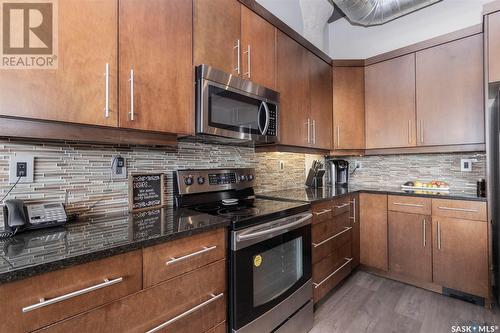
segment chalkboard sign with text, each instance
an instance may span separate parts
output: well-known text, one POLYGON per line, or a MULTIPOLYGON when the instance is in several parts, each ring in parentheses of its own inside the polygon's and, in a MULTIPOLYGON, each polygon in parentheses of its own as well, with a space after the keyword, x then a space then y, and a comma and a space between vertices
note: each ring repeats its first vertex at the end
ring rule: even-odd
POLYGON ((136 211, 144 209, 160 207, 164 205, 164 174, 132 174, 129 180, 129 211, 136 211))

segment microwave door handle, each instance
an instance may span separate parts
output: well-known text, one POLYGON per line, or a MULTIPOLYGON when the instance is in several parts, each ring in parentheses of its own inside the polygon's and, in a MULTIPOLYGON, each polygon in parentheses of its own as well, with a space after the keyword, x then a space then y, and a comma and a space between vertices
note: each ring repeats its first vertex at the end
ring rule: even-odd
POLYGON ((266 114, 266 121, 262 135, 264 135, 266 134, 269 127, 270 119, 270 111, 267 102, 263 101, 262 104, 264 107, 266 114))
POLYGON ((262 111, 262 108, 265 102, 262 102, 259 107, 257 117, 257 125, 259 130, 262 135, 264 135, 265 131, 264 130, 261 126, 260 120, 260 116, 262 111))

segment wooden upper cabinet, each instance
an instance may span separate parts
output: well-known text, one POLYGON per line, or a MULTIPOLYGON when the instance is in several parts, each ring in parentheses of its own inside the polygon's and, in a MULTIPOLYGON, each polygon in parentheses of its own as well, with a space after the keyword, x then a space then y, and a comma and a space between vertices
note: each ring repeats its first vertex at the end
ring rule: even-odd
POLYGON ((58 59, 58 69, 0 69, 0 115, 69 122, 97 125, 117 126, 118 113, 117 106, 117 0, 66 0, 58 2, 58 46, 56 54, 58 59), (109 64, 109 113, 106 115, 106 64, 109 64))
POLYGON ((192 2, 183 0, 150 0, 146 1, 130 0, 121 0, 119 8, 120 21, 119 28, 120 76, 120 127, 184 134, 192 134, 194 130, 193 93, 194 72, 191 59, 192 53, 192 2), (133 82, 130 78, 133 69, 133 82))
POLYGON ((416 145, 415 120, 415 54, 411 54, 367 66, 365 70, 365 95, 366 143, 366 148, 380 148, 411 147, 416 145))
POLYGON ((275 45, 276 31, 275 27, 245 6, 241 6, 241 57, 242 77, 269 88, 275 89, 275 55, 276 49, 275 45))
POLYGON ((365 96, 364 67, 333 67, 333 149, 365 149, 365 96))
MULTIPOLYGON (((239 53, 242 47, 240 37, 241 14, 240 3, 235 0, 194 0, 194 65, 206 64, 230 74, 241 75, 242 71, 239 53)), ((183 31, 177 28, 173 31, 183 31)), ((184 0, 183 2, 192 2, 184 0)))
POLYGON ((417 52, 416 57, 416 82, 417 140, 418 145, 437 145, 470 144, 484 143, 484 139, 483 46, 483 34, 478 34, 417 52))
POLYGON ((299 44, 282 32, 278 30, 277 35, 277 89, 280 94, 280 143, 284 145, 299 146, 306 147, 310 145, 311 139, 311 131, 309 110, 310 106, 309 95, 309 78, 308 51, 299 44))
POLYGON ((359 196, 359 212, 360 234, 360 263, 370 267, 386 271, 388 270, 388 228, 387 195, 361 193, 359 196))
POLYGON ((332 73, 331 66, 316 56, 312 53, 308 52, 309 57, 310 77, 310 107, 311 129, 311 146, 315 148, 326 149, 330 150, 332 145, 331 141, 332 137, 332 89, 332 73))
POLYGON ((500 61, 497 59, 500 59, 500 12, 496 12, 487 16, 487 40, 488 62, 487 66, 488 80, 490 82, 495 82, 500 81, 500 61))

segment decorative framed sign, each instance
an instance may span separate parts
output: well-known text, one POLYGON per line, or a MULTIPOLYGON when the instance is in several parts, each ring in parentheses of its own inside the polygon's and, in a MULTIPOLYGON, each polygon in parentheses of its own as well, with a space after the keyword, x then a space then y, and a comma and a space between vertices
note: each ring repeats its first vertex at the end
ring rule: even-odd
POLYGON ((134 212, 147 209, 158 208, 164 206, 164 174, 160 173, 155 174, 132 174, 129 180, 129 211, 134 212))

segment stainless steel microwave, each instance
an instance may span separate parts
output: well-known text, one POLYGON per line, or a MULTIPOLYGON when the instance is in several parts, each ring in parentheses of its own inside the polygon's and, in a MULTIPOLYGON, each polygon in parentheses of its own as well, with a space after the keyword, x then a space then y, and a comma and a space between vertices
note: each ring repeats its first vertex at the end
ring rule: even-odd
POLYGON ((212 136, 216 138, 226 138, 243 140, 258 143, 276 143, 279 132, 279 93, 250 81, 246 80, 205 65, 196 66, 196 135, 201 136, 212 136))

